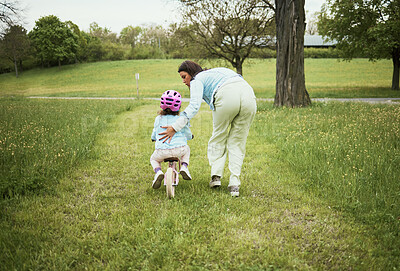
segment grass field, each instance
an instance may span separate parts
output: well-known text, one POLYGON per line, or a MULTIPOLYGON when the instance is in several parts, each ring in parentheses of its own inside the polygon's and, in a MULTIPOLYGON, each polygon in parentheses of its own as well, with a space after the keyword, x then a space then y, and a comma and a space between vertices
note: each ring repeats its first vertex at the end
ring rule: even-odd
POLYGON ((77 101, 71 102, 63 100, 34 100, 19 98, 5 98, 0 100, 0 149, 1 155, 0 176, 0 196, 11 196, 15 194, 21 194, 47 187, 51 187, 59 178, 79 161, 86 158, 89 154, 98 133, 106 127, 107 123, 118 114, 132 107, 132 103, 117 101, 77 101))
MULTIPOLYGON (((187 87, 183 85, 177 71, 178 67, 182 60, 135 60, 127 61, 103 62, 65 66, 60 69, 57 67, 49 69, 37 69, 25 72, 17 79, 12 73, 0 75, 0 96, 9 95, 38 96, 86 96, 109 97, 137 97, 136 89, 135 72, 140 74, 139 86, 140 96, 145 97, 157 97, 166 89, 175 89, 181 92, 185 98, 190 96, 187 87)), ((305 59, 305 66, 306 86, 312 98, 331 97, 400 97, 400 91, 391 91, 392 63, 388 59, 375 62, 370 62, 365 59, 355 59, 350 62, 341 62, 336 59, 305 59)), ((275 94, 275 59, 262 60, 256 59, 251 59, 244 63, 244 77, 253 87, 258 98, 273 98, 275 94)), ((204 67, 214 67, 224 63, 204 63, 204 67)))
MULTIPOLYGON (((156 102, 149 101, 138 104, 132 100, 130 110, 124 104, 122 112, 101 130, 89 155, 45 193, 14 197, 1 202, 0 239, 2 252, 0 262, 5 269, 27 269, 80 270, 84 269, 183 270, 315 270, 336 269, 387 270, 399 268, 399 169, 399 107, 395 105, 378 105, 338 103, 316 104, 311 108, 295 110, 273 108, 271 103, 259 103, 259 109, 248 140, 246 161, 243 168, 241 198, 232 199, 226 189, 227 181, 223 180, 223 188, 215 191, 208 189, 209 171, 206 155, 206 145, 211 132, 211 113, 205 105, 192 122, 195 140, 191 141, 191 171, 194 181, 181 181, 175 200, 166 200, 165 190, 152 190, 151 185, 153 174, 148 160, 154 147, 150 140, 153 118, 158 106, 156 102)), ((99 103, 103 107, 115 106, 115 101, 85 101, 86 105, 99 103)), ((67 101, 78 110, 80 101, 67 101)), ((28 101, 39 104, 47 101, 28 101)))
MULTIPOLYGON (((0 124, 1 177, 0 224, 0 269, 9 270, 297 270, 395 270, 400 268, 400 121, 400 103, 384 104, 317 102, 310 107, 300 109, 274 108, 272 103, 259 101, 257 114, 248 138, 246 158, 243 167, 241 194, 240 198, 231 198, 226 188, 228 180, 224 179, 220 190, 209 190, 209 166, 207 160, 207 143, 212 131, 211 111, 205 105, 191 122, 195 139, 190 141, 192 181, 180 181, 175 200, 167 200, 164 189, 151 189, 152 172, 149 159, 154 147, 150 137, 158 105, 155 100, 59 100, 27 99, 19 95, 71 95, 78 81, 62 77, 81 69, 91 69, 97 65, 104 75, 113 73, 101 70, 107 67, 123 66, 130 62, 111 62, 28 72, 19 81, 5 75, 1 75, 0 124), (16 82, 24 82, 18 90, 16 82)), ((334 86, 338 73, 330 73, 330 78, 315 80, 314 86, 325 98, 332 91, 374 93, 383 86, 369 74, 371 84, 360 81, 354 85, 346 79, 334 86)), ((75 93, 97 96, 107 95, 107 80, 93 81, 88 70, 80 85, 89 87, 87 92, 75 93)), ((254 74, 261 62, 255 61, 247 66, 249 79, 256 81, 254 74)), ((149 96, 155 95, 157 89, 171 79, 159 79, 148 90, 149 96)), ((348 63, 330 62, 348 71, 348 63)), ((109 96, 126 96, 121 89, 109 96)), ((175 67, 174 61, 166 61, 167 65, 175 67)), ((331 60, 320 60, 326 64, 331 60)))

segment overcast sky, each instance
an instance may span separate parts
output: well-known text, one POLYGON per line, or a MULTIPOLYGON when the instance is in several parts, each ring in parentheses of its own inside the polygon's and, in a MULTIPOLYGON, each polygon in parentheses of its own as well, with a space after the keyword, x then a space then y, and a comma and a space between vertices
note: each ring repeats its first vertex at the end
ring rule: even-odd
MULTIPOLYGON (((69 20, 78 25, 81 30, 88 31, 91 23, 96 22, 101 27, 106 27, 113 32, 118 33, 125 27, 130 25, 135 26, 140 26, 144 24, 155 24, 167 27, 172 23, 179 21, 179 13, 177 10, 179 0, 81 0, 19 0, 20 4, 25 10, 25 27, 29 32, 34 27, 35 21, 44 16, 53 15, 57 16, 62 21, 67 21, 69 20)), ((321 6, 326 0, 306 0, 306 5, 305 9, 313 13, 320 10, 321 6)))

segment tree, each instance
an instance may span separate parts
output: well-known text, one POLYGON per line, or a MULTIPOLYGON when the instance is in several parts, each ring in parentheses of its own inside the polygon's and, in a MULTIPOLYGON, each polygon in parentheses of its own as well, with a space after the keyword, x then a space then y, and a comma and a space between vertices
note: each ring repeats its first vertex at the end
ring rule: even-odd
POLYGON ((94 22, 90 24, 90 35, 91 35, 98 38, 103 42, 108 41, 108 42, 117 43, 118 39, 117 38, 117 34, 113 32, 109 29, 106 27, 103 28, 99 26, 96 22, 94 22))
POLYGON ((20 18, 19 14, 22 10, 18 7, 18 3, 16 0, 12 1, 10 1, 0 0, 0 26, 3 28, 7 28, 11 26, 16 24, 16 22, 21 19, 20 18))
POLYGON ((46 63, 49 65, 53 63, 58 63, 59 67, 64 60, 75 60, 76 54, 78 47, 78 38, 68 26, 66 23, 60 21, 58 17, 51 15, 49 16, 43 17, 36 21, 35 26, 29 34, 33 46, 36 50, 36 55, 42 63, 42 65, 46 63))
MULTIPOLYGON (((201 51, 198 47, 196 49, 196 44, 192 43, 192 41, 188 38, 186 33, 191 32, 189 25, 185 27, 180 26, 176 23, 169 26, 167 34, 167 42, 164 49, 169 56, 173 58, 203 58, 198 56, 201 51), (194 56, 193 52, 197 53, 194 56)), ((207 58, 207 56, 204 57, 207 58)))
POLYGON ((308 22, 306 24, 306 34, 311 35, 317 35, 318 33, 318 24, 317 26, 318 20, 318 16, 319 12, 309 13, 311 12, 306 11, 306 17, 308 22))
POLYGON ((363 0, 328 0, 323 6, 319 18, 318 28, 320 34, 326 37, 330 40, 335 40, 337 44, 337 49, 341 51, 345 59, 350 60, 361 53, 367 56, 372 60, 385 59, 392 59, 393 63, 392 90, 399 90, 400 47, 400 0, 375 0, 371 1, 363 0))
POLYGON ((85 32, 82 32, 82 35, 86 42, 86 46, 84 48, 80 48, 81 52, 81 57, 85 60, 92 62, 97 61, 101 61, 104 57, 106 53, 106 52, 100 39, 101 38, 95 37, 85 32))
POLYGON ((311 104, 310 98, 305 86, 304 61, 304 44, 305 22, 305 12, 304 10, 305 0, 275 0, 276 10, 275 14, 276 18, 277 59, 276 60, 276 94, 274 102, 274 106, 300 107, 304 107, 311 104))
POLYGON ((86 59, 87 58, 86 53, 87 45, 87 41, 84 35, 84 32, 79 29, 78 25, 77 25, 71 21, 66 21, 65 24, 76 36, 77 38, 77 42, 78 46, 77 50, 75 54, 75 62, 81 61, 86 59))
POLYGON ((184 6, 183 19, 186 24, 181 26, 191 30, 186 33, 198 49, 203 48, 212 56, 221 58, 229 61, 239 74, 243 73, 243 63, 250 54, 253 48, 257 46, 268 45, 273 35, 274 28, 273 21, 274 18, 272 10, 260 7, 260 0, 247 0, 249 1, 237 0, 228 1, 222 0, 181 0, 184 6))
POLYGON ((128 27, 123 28, 121 32, 120 33, 120 40, 122 44, 128 44, 133 48, 135 47, 138 41, 138 38, 142 31, 143 30, 139 27, 128 26, 128 27))
POLYGON ((161 48, 161 43, 164 43, 167 37, 166 30, 164 30, 162 26, 156 25, 148 25, 150 26, 143 27, 141 30, 141 34, 139 38, 140 43, 143 45, 149 45, 153 47, 161 48))
POLYGON ((3 55, 13 62, 15 70, 16 76, 18 78, 18 66, 22 67, 23 58, 27 56, 30 47, 29 40, 27 35, 27 31, 21 26, 11 26, 6 32, 1 42, 1 47, 0 45, 2 55, 3 55))

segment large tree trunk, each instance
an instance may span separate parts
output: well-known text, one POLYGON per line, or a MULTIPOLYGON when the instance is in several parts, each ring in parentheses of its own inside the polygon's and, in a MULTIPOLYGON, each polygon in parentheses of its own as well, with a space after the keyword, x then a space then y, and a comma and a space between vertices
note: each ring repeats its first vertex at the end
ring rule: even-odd
POLYGON ((276 66, 276 94, 274 102, 275 106, 300 107, 304 107, 311 104, 310 98, 305 86, 304 63, 304 44, 305 22, 305 12, 304 10, 305 0, 275 0, 276 8, 277 53, 276 66))
POLYGON ((399 78, 400 60, 400 47, 399 47, 395 49, 394 48, 392 56, 393 64, 393 69, 392 86, 392 90, 399 90, 399 78))

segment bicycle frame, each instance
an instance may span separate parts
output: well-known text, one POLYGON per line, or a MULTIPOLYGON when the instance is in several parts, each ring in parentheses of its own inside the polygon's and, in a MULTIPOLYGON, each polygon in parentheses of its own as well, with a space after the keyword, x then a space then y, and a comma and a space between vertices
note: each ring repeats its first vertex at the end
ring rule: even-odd
POLYGON ((178 158, 172 157, 164 160, 164 162, 168 162, 168 168, 165 174, 164 179, 164 184, 166 188, 167 197, 170 198, 174 198, 175 194, 175 189, 179 182, 179 173, 177 169, 177 164, 179 164, 179 172, 180 170, 180 161, 178 158))
MULTIPOLYGON (((172 185, 177 186, 179 182, 179 176, 180 164, 179 160, 178 162, 174 161, 168 161, 168 167, 172 169, 174 173, 174 183, 173 181, 172 185), (177 171, 177 165, 179 161, 179 168, 177 171)), ((164 185, 166 185, 166 179, 164 176, 164 185)))

